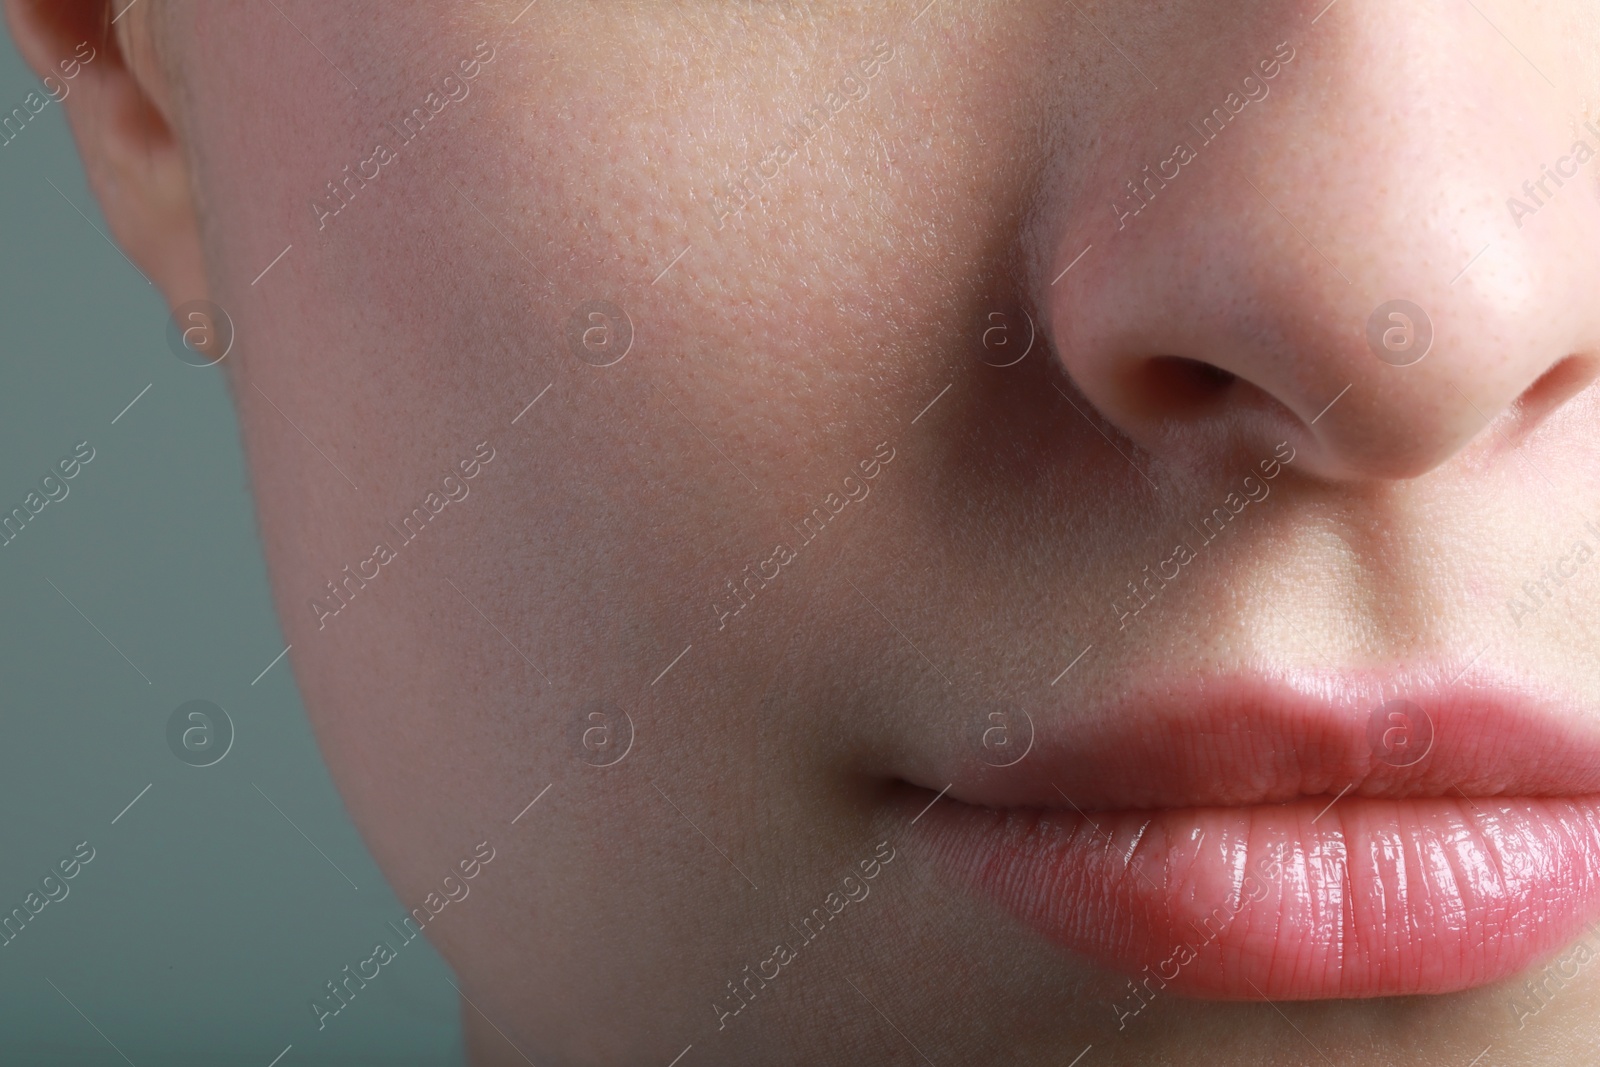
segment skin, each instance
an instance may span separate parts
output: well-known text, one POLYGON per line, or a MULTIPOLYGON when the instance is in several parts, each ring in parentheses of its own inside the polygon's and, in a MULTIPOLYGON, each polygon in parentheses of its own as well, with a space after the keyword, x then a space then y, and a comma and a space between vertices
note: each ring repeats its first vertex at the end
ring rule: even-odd
MULTIPOLYGON (((1600 23, 1582 0, 1322 4, 1015 0, 851 5, 709 0, 370 5, 143 2, 123 16, 64 104, 113 235, 174 305, 207 298, 228 310, 239 340, 223 364, 236 400, 274 590, 307 712, 349 809, 402 902, 419 903, 483 839, 497 856, 428 931, 474 1004, 462 1013, 476 1063, 602 1064, 710 1064, 978 1062, 1120 1064, 1419 1063, 1582 1064, 1600 1040, 1600 970, 1586 969, 1519 1029, 1504 985, 1441 997, 1270 1005, 1166 998, 1118 1033, 1123 978, 1061 952, 941 876, 907 841, 897 783, 934 754, 978 759, 985 710, 1003 698, 1055 717, 1114 693, 1143 669, 1366 668, 1487 658, 1597 704, 1595 572, 1581 571, 1517 626, 1506 604, 1579 538, 1597 495, 1594 374, 1600 348, 1598 160, 1518 225, 1506 203, 1599 117, 1600 23), (1299 454, 1231 539, 1122 631, 1109 605, 1191 515, 1207 511, 1283 439, 1299 454), (882 840, 900 847, 859 902, 721 1031, 713 1004, 882 840), (1284 41, 1296 51, 1269 88, 1121 231, 1112 200, 1284 41), (322 627, 310 602, 485 440, 496 456, 426 531, 322 627), (894 56, 744 208, 720 219, 712 194, 767 148, 881 41, 894 56), (745 610, 718 629, 725 588, 886 441, 895 458, 745 610), (1425 307, 1436 332, 1429 357, 1403 369, 1375 359, 1363 333, 1375 307, 1402 297, 1425 307), (636 334, 626 359, 599 369, 573 355, 567 320, 595 298, 624 307, 636 334), (410 145, 388 129, 483 40, 495 56, 410 145), (310 201, 382 141, 400 155, 320 229, 310 201), (595 767, 594 701, 631 715, 633 746, 621 763, 595 767), (1092 642, 1067 681, 1047 681, 1092 642)), ((89 0, 7 0, 16 41, 41 75, 99 31, 110 13, 89 0)))

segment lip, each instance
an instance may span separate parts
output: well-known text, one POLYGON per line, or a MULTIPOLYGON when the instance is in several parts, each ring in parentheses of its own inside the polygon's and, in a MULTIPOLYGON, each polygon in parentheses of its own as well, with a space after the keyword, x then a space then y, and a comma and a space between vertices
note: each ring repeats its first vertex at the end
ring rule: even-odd
POLYGON ((1126 974, 1137 1006, 1158 990, 1215 999, 1293 1000, 1435 994, 1476 987, 1516 974, 1569 942, 1600 912, 1600 741, 1573 700, 1508 679, 1443 682, 1436 671, 1406 675, 1306 674, 1209 676, 1174 685, 1152 682, 1092 711, 1033 716, 1035 735, 1029 756, 1004 769, 970 758, 918 769, 923 788, 903 798, 936 865, 1064 948, 1126 974), (946 781, 945 798, 923 810, 946 781))

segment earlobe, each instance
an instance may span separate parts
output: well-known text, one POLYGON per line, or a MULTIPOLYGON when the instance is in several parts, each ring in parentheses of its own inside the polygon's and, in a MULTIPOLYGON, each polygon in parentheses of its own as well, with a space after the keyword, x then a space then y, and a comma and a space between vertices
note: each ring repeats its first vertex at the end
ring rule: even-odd
POLYGON ((7 21, 18 49, 40 78, 69 79, 70 91, 60 97, 89 181, 115 240, 149 280, 161 288, 169 306, 210 297, 199 236, 199 226, 188 161, 181 139, 176 104, 178 96, 152 35, 158 16, 150 2, 129 5, 127 0, 4 0, 7 21))

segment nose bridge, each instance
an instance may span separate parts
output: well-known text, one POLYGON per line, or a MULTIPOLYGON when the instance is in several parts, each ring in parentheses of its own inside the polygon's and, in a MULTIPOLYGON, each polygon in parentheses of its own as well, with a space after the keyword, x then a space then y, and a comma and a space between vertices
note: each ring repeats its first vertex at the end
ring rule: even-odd
MULTIPOLYGON (((1070 273, 1047 293, 1048 325, 1068 371, 1091 401, 1138 442, 1157 451, 1217 446, 1219 432, 1299 441, 1310 468, 1337 477, 1412 477, 1441 464, 1503 414, 1543 412, 1590 381, 1597 347, 1595 257, 1600 245, 1600 123, 1590 130, 1529 60, 1468 6, 1433 4, 1378 5, 1345 0, 1344 23, 1291 45, 1294 57, 1267 83, 1251 63, 1216 60, 1216 81, 1226 88, 1237 66, 1271 89, 1215 130, 1202 120, 1180 123, 1195 158, 1160 186, 1150 183, 1137 157, 1121 164, 1145 182, 1137 216, 1103 220, 1095 269, 1070 273), (1171 368, 1197 364, 1233 377, 1225 386, 1175 379, 1171 368), (1537 404, 1525 402, 1540 382, 1555 382, 1537 404)), ((1068 222, 1060 235, 1055 259, 1062 267, 1095 236, 1068 222)))

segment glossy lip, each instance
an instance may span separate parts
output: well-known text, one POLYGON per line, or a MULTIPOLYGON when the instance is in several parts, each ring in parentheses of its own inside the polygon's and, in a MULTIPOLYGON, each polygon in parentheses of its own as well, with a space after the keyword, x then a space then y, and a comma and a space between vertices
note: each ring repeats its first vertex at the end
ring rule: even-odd
MULTIPOLYGON (((944 770, 951 787, 912 825, 942 867, 1062 946, 1126 974, 1138 1004, 1159 990, 1218 999, 1312 999, 1446 993, 1509 977, 1572 940, 1600 911, 1600 736, 1577 727, 1577 705, 1513 681, 1476 679, 1472 686, 1417 672, 1407 677, 1341 674, 1203 677, 1180 686, 1149 685, 1095 712, 1058 716, 1035 713, 1035 750, 1012 768, 996 768, 974 759, 944 770), (1412 702, 1412 722, 1389 719, 1382 694, 1412 702), (1422 759, 1402 742, 1423 740, 1430 723, 1433 738, 1422 759)), ((922 809, 940 786, 927 789, 904 797, 909 810, 922 809)))

